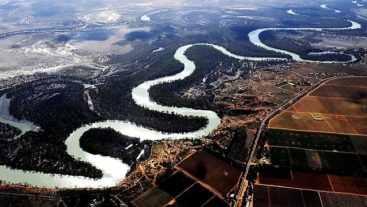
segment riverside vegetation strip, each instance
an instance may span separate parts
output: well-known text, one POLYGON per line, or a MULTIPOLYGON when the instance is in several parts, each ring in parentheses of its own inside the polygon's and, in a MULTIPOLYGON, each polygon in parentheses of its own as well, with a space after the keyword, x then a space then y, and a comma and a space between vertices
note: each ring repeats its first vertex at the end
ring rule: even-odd
MULTIPOLYGON (((66 140, 67 152, 76 159, 89 163, 102 171, 103 177, 99 179, 94 179, 78 176, 55 175, 51 174, 9 169, 5 166, 0 166, 1 178, 3 181, 13 183, 27 183, 33 186, 47 187, 52 188, 56 187, 67 188, 85 188, 83 187, 94 188, 109 187, 114 186, 125 178, 125 176, 129 169, 128 165, 117 159, 99 155, 94 155, 84 151, 79 144, 80 138, 86 131, 96 128, 111 128, 126 136, 139 138, 141 140, 148 140, 194 138, 199 138, 208 135, 220 124, 221 120, 215 112, 204 110, 196 110, 189 108, 183 108, 163 106, 149 99, 149 89, 154 86, 183 79, 190 76, 196 68, 195 63, 185 56, 185 52, 193 46, 205 46, 213 48, 232 58, 243 61, 286 61, 286 58, 252 57, 246 57, 234 54, 220 46, 206 43, 197 43, 183 46, 177 49, 174 58, 184 65, 184 69, 179 73, 173 75, 144 82, 132 90, 132 97, 136 104, 147 109, 163 113, 172 113, 178 115, 185 116, 202 117, 208 120, 207 125, 199 130, 185 133, 166 133, 139 126, 131 122, 112 120, 98 122, 86 125, 75 130, 66 140)), ((270 51, 290 55, 293 61, 311 62, 308 60, 302 59, 296 54, 291 52, 270 47, 261 42, 259 36, 262 31, 271 30, 311 30, 313 31, 358 29, 362 27, 358 23, 350 21, 353 26, 345 28, 271 28, 256 30, 249 34, 250 40, 254 45, 258 46, 270 51)), ((339 61, 338 63, 352 62, 356 60, 351 56, 351 60, 347 61, 339 61)), ((335 63, 335 61, 318 61, 322 63, 335 63)))

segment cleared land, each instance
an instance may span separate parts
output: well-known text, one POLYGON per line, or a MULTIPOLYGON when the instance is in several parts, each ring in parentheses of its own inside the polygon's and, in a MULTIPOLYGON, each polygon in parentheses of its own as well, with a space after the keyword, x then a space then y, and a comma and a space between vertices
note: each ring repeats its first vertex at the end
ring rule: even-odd
MULTIPOLYGON (((319 150, 332 151, 336 150, 342 152, 355 152, 355 148, 352 141, 353 136, 344 135, 340 135, 325 133, 315 133, 300 131, 278 130, 270 130, 268 133, 268 141, 271 146, 280 146, 297 148, 319 150)), ((366 138, 362 137, 356 137, 355 139, 363 141, 367 140, 366 138)))
POLYGON ((161 207, 166 206, 187 207, 192 206, 215 207, 226 207, 229 205, 224 200, 220 198, 200 184, 186 175, 180 172, 176 172, 169 177, 140 196, 132 202, 134 206, 141 207, 161 207))
POLYGON ((329 178, 334 190, 338 192, 344 192, 342 191, 358 194, 367 195, 367 178, 356 177, 352 176, 345 176, 329 175, 329 178))
POLYGON ((365 206, 367 191, 367 77, 352 77, 335 79, 324 83, 275 117, 270 121, 267 133, 267 139, 272 166, 262 167, 257 181, 258 185, 255 189, 254 206, 360 206, 365 206), (295 200, 279 199, 279 197, 291 197, 295 200), (257 190, 262 195, 256 195, 257 190))
POLYGON ((281 186, 289 188, 309 190, 319 191, 324 192, 324 191, 329 192, 351 194, 367 196, 367 178, 351 176, 343 176, 320 173, 302 171, 281 169, 267 169, 261 173, 256 183, 260 185, 281 186), (279 173, 289 174, 291 176, 285 177, 279 173))
POLYGON ((349 86, 356 86, 363 87, 367 87, 367 77, 348 77, 344 78, 341 78, 333 80, 330 81, 325 84, 332 85, 349 86))
POLYGON ((267 169, 269 170, 266 174, 264 171, 260 173, 260 175, 257 181, 257 184, 262 184, 278 186, 282 186, 286 187, 304 189, 315 190, 330 191, 334 191, 328 179, 327 174, 323 174, 311 172, 306 172, 289 170, 281 169, 281 171, 289 171, 284 173, 290 173, 290 177, 287 178, 283 176, 277 176, 281 173, 274 173, 278 169, 267 169))
POLYGON ((281 147, 274 147, 274 146, 270 148, 270 155, 272 164, 275 166, 287 168, 291 167, 292 169, 301 170, 324 172, 341 175, 350 175, 367 176, 366 163, 361 162, 363 157, 361 155, 354 153, 349 153, 329 151, 309 150, 291 148, 281 147))
MULTIPOLYGON (((54 206, 58 206, 59 201, 60 199, 56 197, 52 198, 53 197, 35 196, 25 194, 21 194, 13 193, 15 194, 9 193, 1 193, 0 196, 0 206, 9 207, 15 207, 17 206, 21 207, 26 206, 26 207, 30 206, 45 207, 54 206)), ((60 201, 60 206, 62 206, 61 202, 60 201)))
POLYGON ((178 168, 187 174, 191 177, 204 184, 214 191, 218 193, 218 195, 224 198, 238 183, 241 175, 241 171, 233 167, 209 152, 203 150, 196 152, 187 158, 177 165, 177 169, 178 168))
POLYGON ((277 187, 265 185, 254 185, 254 194, 253 207, 270 207, 274 206, 289 207, 295 207, 293 206, 302 207, 343 207, 347 206, 354 207, 364 207, 367 202, 367 197, 355 195, 347 194, 336 193, 315 191, 296 189, 277 187))
POLYGON ((147 192, 143 194, 135 200, 133 202, 134 206, 141 207, 145 206, 148 207, 154 207, 163 206, 165 205, 173 199, 170 195, 156 186, 155 186, 147 192))
POLYGON ((321 97, 342 98, 353 99, 351 100, 360 99, 364 99, 367 97, 366 86, 365 87, 357 86, 350 86, 346 87, 341 85, 336 85, 326 84, 314 91, 309 94, 311 96, 321 97))
POLYGON ((329 81, 323 84, 298 101, 292 106, 271 120, 269 124, 269 129, 280 129, 298 131, 319 132, 337 134, 341 134, 367 136, 367 77, 352 77, 348 78, 342 78, 329 81))

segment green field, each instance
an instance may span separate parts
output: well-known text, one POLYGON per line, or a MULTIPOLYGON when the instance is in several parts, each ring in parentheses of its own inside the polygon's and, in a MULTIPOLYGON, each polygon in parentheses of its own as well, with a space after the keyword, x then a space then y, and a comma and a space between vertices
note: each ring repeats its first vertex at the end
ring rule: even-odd
POLYGON ((289 168, 297 170, 303 170, 329 173, 343 175, 354 175, 367 176, 367 157, 359 154, 353 153, 335 152, 331 152, 311 150, 295 149, 283 147, 270 147, 270 153, 271 161, 273 165, 282 167, 283 168, 289 168))
MULTIPOLYGON (((350 136, 346 135, 342 135, 319 133, 303 132, 297 131, 293 131, 274 129, 268 129, 268 141, 270 145, 301 148, 304 149, 327 150, 334 151, 332 150, 347 152, 357 152, 354 146, 350 136)), ((358 137, 353 138, 358 140, 358 137)))

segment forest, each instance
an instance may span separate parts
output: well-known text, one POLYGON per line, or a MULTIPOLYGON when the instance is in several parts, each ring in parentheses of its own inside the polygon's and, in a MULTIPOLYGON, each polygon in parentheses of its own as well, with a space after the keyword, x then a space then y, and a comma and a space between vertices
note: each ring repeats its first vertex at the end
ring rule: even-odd
POLYGON ((80 145, 82 149, 92 154, 99 154, 112 157, 121 159, 125 163, 131 166, 133 164, 137 162, 137 158, 141 151, 146 148, 150 145, 149 141, 142 142, 141 143, 139 139, 126 136, 119 133, 110 128, 105 128, 99 129, 95 128, 88 131, 84 133, 80 140, 80 145))

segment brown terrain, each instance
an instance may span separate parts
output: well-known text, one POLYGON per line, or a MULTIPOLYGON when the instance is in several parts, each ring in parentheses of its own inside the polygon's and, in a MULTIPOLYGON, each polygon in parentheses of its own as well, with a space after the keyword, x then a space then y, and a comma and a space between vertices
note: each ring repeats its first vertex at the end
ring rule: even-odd
POLYGON ((300 100, 286 111, 278 115, 270 121, 269 126, 270 129, 280 129, 295 130, 317 132, 321 132, 337 134, 367 135, 367 89, 366 85, 367 81, 367 77, 352 77, 332 80, 325 83, 300 100))
POLYGON ((281 146, 273 146, 269 142, 264 148, 274 153, 271 160, 279 162, 283 166, 267 167, 261 168, 254 190, 253 206, 345 206, 353 202, 357 206, 364 206, 367 199, 367 179, 365 175, 365 162, 366 150, 362 150, 366 147, 365 141, 367 134, 367 77, 363 76, 356 77, 345 77, 337 78, 327 81, 296 102, 291 106, 270 120, 268 127, 269 132, 282 131, 282 137, 271 137, 273 143, 276 138, 281 146), (335 147, 343 143, 336 140, 340 137, 352 145, 352 149, 326 150, 335 147), (288 195, 296 196, 294 200, 284 201, 280 200, 278 196, 285 196, 288 195), (327 145, 319 139, 326 135, 332 137, 327 145), (308 170, 292 169, 293 165, 298 166, 309 166, 308 170), (328 169, 345 169, 345 174, 335 170, 328 174, 328 169), (304 139, 312 139, 313 145, 305 143, 304 139), (305 198, 305 194, 314 194, 313 198, 305 198), (315 169, 323 169, 322 173, 315 169), (356 171, 363 172, 357 175, 356 171), (292 140, 287 143, 286 139, 292 140), (335 204, 338 199, 339 205, 335 204), (288 151, 288 155, 283 153, 288 151), (286 162, 289 157, 289 163, 286 162))
MULTIPOLYGON (((348 75, 358 75, 365 74, 363 68, 352 68, 349 66, 342 66, 330 67, 327 65, 319 65, 299 63, 270 66, 258 68, 247 77, 229 81, 221 84, 221 87, 216 87, 213 91, 215 105, 230 112, 229 114, 223 116, 221 126, 205 139, 199 140, 172 140, 158 141, 153 144, 150 157, 144 161, 140 162, 129 174, 126 179, 118 185, 115 195, 119 198, 127 202, 140 202, 136 200, 140 195, 151 196, 159 191, 160 195, 165 194, 160 191, 157 186, 172 175, 176 171, 175 166, 195 151, 201 150, 205 147, 209 148, 213 145, 219 146, 223 151, 230 146, 233 138, 233 132, 241 128, 246 127, 248 136, 246 146, 250 147, 258 126, 262 120, 271 110, 284 103, 305 89, 322 79, 335 76, 342 77, 348 75), (154 191, 149 191, 152 189, 157 189, 154 191)), ((219 203, 223 202, 222 198, 217 196, 213 193, 210 194, 204 193, 209 190, 204 185, 205 191, 194 181, 194 185, 183 188, 201 192, 208 198, 203 202, 208 206, 212 203, 219 203)), ((219 184, 218 191, 223 197, 227 197, 228 189, 221 189, 219 184)), ((362 129, 364 121, 355 117, 347 117, 353 119, 353 123, 359 123, 362 129)), ((163 199, 163 204, 175 197, 171 195, 166 195, 163 199)), ((8 189, 9 185, 0 185, 8 189)), ((215 169, 207 169, 210 171, 215 169)), ((57 193, 52 192, 53 195, 57 193)))

